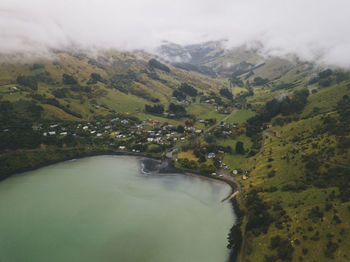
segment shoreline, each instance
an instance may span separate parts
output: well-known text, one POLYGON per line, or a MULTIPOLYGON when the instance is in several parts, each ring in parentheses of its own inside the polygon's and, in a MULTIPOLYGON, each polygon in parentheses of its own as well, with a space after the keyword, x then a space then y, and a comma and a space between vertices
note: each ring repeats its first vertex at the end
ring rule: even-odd
MULTIPOLYGON (((84 154, 79 154, 75 156, 64 157, 54 160, 44 162, 31 167, 24 168, 13 171, 3 177, 0 178, 0 182, 14 175, 35 170, 52 165, 64 162, 69 161, 91 157, 100 156, 120 156, 125 157, 134 158, 141 161, 146 160, 154 161, 160 163, 164 160, 160 157, 150 156, 146 154, 143 154, 131 152, 124 152, 106 151, 104 152, 92 152, 84 154)), ((230 187, 231 191, 228 197, 223 200, 225 200, 237 190, 237 187, 235 183, 229 180, 223 179, 198 172, 190 170, 180 169, 173 166, 168 162, 169 165, 163 169, 159 170, 159 173, 162 174, 170 173, 196 177, 212 182, 217 183, 224 184, 230 187)), ((233 225, 230 231, 234 228, 239 226, 243 217, 242 210, 240 209, 236 199, 234 198, 228 200, 236 217, 236 221, 234 221, 233 225)), ((238 250, 229 249, 229 253, 228 262, 233 262, 237 261, 238 255, 240 252, 239 247, 238 250)), ((229 232, 228 236, 231 234, 229 232)))
MULTIPOLYGON (((92 153, 80 154, 79 155, 66 157, 55 160, 47 161, 34 166, 15 170, 4 176, 0 178, 0 182, 14 175, 26 172, 33 171, 45 167, 63 162, 70 161, 77 159, 81 159, 90 157, 101 156, 119 156, 130 157, 135 158, 139 160, 149 160, 156 161, 160 163, 163 161, 161 157, 150 156, 146 154, 135 153, 131 152, 117 152, 111 151, 109 152, 96 152, 92 153)), ((167 168, 164 170, 160 170, 159 173, 176 173, 185 175, 198 177, 214 182, 228 185, 231 189, 231 195, 235 191, 236 187, 235 184, 230 181, 222 179, 198 172, 190 170, 181 169, 171 166, 168 172, 167 168)))
POLYGON ((10 172, 6 175, 2 177, 0 177, 0 182, 12 176, 20 173, 32 171, 36 170, 40 168, 67 161, 70 161, 76 159, 80 159, 88 157, 101 156, 105 155, 128 156, 133 156, 143 158, 147 158, 155 160, 161 160, 161 158, 159 158, 151 156, 147 156, 146 154, 142 154, 130 152, 123 152, 109 151, 105 151, 103 152, 93 152, 78 154, 73 156, 63 157, 58 159, 46 161, 42 163, 40 163, 31 167, 21 168, 10 172))

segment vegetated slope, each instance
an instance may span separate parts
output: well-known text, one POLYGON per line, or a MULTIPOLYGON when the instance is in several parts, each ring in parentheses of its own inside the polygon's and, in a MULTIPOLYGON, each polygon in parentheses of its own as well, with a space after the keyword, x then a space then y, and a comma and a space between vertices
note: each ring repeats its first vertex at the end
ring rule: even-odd
MULTIPOLYGON (((189 53, 187 63, 198 63, 209 67, 219 75, 230 77, 233 88, 242 87, 241 95, 249 91, 245 99, 245 107, 254 111, 258 114, 249 120, 246 126, 246 134, 253 142, 249 154, 253 156, 247 161, 242 162, 239 154, 228 155, 225 151, 225 157, 220 158, 224 166, 247 168, 248 179, 238 179, 243 185, 243 196, 239 199, 245 208, 245 214, 241 227, 244 237, 242 253, 239 257, 245 261, 326 261, 334 259, 336 261, 348 261, 350 257, 349 249, 350 241, 348 236, 350 212, 349 193, 350 179, 350 122, 349 118, 350 96, 350 74, 342 70, 323 70, 311 63, 300 61, 292 56, 288 60, 275 57, 262 58, 257 52, 244 50, 228 51, 220 53, 204 46, 198 46, 206 56, 203 60, 191 59, 191 48, 184 48, 189 53)), ((223 145, 236 145, 239 138, 232 140, 225 138, 223 145)), ((185 151, 193 157, 196 151, 190 151, 188 146, 185 151)), ((217 137, 216 144, 222 141, 217 137)), ((187 155, 179 154, 181 158, 187 155)))
POLYGON ((140 52, 124 53, 113 51, 100 52, 92 57, 83 53, 56 51, 50 59, 36 59, 32 61, 19 62, 9 62, 9 57, 3 57, 0 66, 0 89, 1 101, 8 101, 13 102, 21 100, 31 101, 44 107, 44 116, 53 119, 57 118, 74 120, 81 119, 90 119, 98 115, 104 115, 115 112, 129 113, 143 118, 148 116, 144 114, 145 104, 161 104, 166 107, 172 102, 176 102, 172 97, 173 91, 185 83, 194 87, 202 94, 218 90, 228 85, 226 81, 212 79, 203 75, 187 72, 173 67, 169 67, 159 62, 158 66, 152 62, 157 61, 140 52))
MULTIPOLYGON (((272 115, 261 122, 265 130, 258 132, 260 136, 265 135, 262 151, 249 170, 249 179, 242 182, 245 192, 246 214, 243 228, 245 238, 244 255, 245 261, 349 261, 350 257, 349 249, 350 245, 349 235, 350 225, 350 186, 350 121, 349 117, 350 103, 350 74, 341 70, 337 71, 325 70, 311 77, 308 87, 311 92, 307 98, 307 102, 300 110, 286 109, 286 104, 272 103, 265 107, 265 112, 260 106, 260 113, 267 115, 266 110, 272 115)), ((259 103, 251 97, 252 104, 259 107, 259 103)))
POLYGON ((257 50, 244 49, 226 50, 218 43, 210 43, 189 46, 167 45, 161 56, 176 66, 169 65, 140 52, 124 53, 111 50, 92 56, 77 52, 56 52, 51 60, 45 59, 24 63, 2 62, 0 66, 0 122, 2 126, 0 141, 9 148, 1 148, 0 162, 2 170, 12 170, 19 165, 23 167, 32 166, 48 161, 94 152, 118 152, 122 150, 137 151, 157 156, 167 149, 178 148, 176 166, 216 176, 221 172, 233 174, 242 185, 243 193, 238 199, 245 212, 240 228, 243 233, 242 257, 247 261, 326 261, 333 258, 337 261, 349 261, 349 164, 350 130, 349 113, 350 79, 349 73, 341 70, 323 70, 313 64, 293 58, 262 57, 257 50), (56 129, 56 134, 49 137, 42 134, 56 129), (243 180, 245 169, 249 178, 243 180), (219 121, 229 116, 224 124, 219 121), (129 124, 121 123, 123 117, 129 124), (119 120, 112 123, 118 115, 119 120))
POLYGON ((19 58, 5 56, 1 57, 0 76, 0 178, 19 170, 68 157, 105 152, 119 152, 123 148, 127 150, 159 157, 166 147, 171 147, 178 135, 172 135, 178 125, 184 124, 187 119, 195 120, 196 108, 200 108, 203 114, 210 113, 211 117, 220 119, 231 106, 231 100, 219 96, 219 90, 229 86, 228 81, 224 79, 213 79, 204 75, 178 69, 160 62, 141 52, 122 53, 114 50, 100 51, 92 55, 76 51, 59 51, 55 50, 51 57, 24 61, 19 58), (165 127, 165 131, 156 137, 159 127, 165 127), (222 113, 216 109, 220 103, 222 113))
POLYGON ((181 147, 183 152, 178 154, 178 166, 186 168, 198 168, 204 172, 225 172, 247 170, 248 179, 238 179, 243 185, 243 194, 240 198, 245 214, 241 227, 244 237, 241 256, 242 261, 325 261, 333 259, 337 261, 348 261, 350 256, 348 235, 350 212, 349 193, 350 179, 350 111, 350 73, 339 69, 323 69, 311 63, 302 61, 292 57, 288 60, 275 57, 261 58, 257 52, 240 50, 242 54, 231 51, 218 52, 205 45, 197 46, 205 57, 201 60, 197 57, 192 60, 193 48, 175 46, 179 51, 170 50, 176 55, 185 50, 186 63, 208 66, 219 75, 229 77, 234 88, 243 88, 235 97, 243 97, 243 108, 255 111, 256 115, 238 127, 222 125, 209 132, 204 138, 181 147), (237 144, 247 138, 243 145, 250 147, 243 154, 237 153, 237 144), (241 54, 244 60, 237 59, 241 54), (232 150, 236 146, 236 155, 232 150), (240 127, 244 130, 241 134, 240 127))
POLYGON ((183 46, 170 43, 166 43, 159 47, 158 52, 160 58, 171 63, 175 66, 191 71, 200 72, 212 76, 218 75, 228 77, 234 76, 241 77, 245 80, 248 79, 252 82, 255 77, 263 77, 271 80, 279 78, 286 74, 300 62, 296 57, 291 56, 287 59, 271 56, 266 56, 261 54, 261 46, 257 46, 253 48, 248 48, 244 46, 231 49, 226 47, 225 41, 217 41, 193 45, 183 46))

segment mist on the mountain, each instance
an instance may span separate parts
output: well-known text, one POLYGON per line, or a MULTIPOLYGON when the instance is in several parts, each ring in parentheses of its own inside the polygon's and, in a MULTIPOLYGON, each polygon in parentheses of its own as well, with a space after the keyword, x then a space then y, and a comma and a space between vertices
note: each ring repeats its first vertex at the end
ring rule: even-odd
POLYGON ((121 50, 144 49, 151 52, 164 41, 185 45, 214 40, 226 39, 225 47, 230 48, 245 45, 249 48, 258 43, 262 44, 264 53, 283 56, 294 53, 303 59, 320 61, 328 64, 346 67, 350 67, 350 24, 348 16, 350 2, 346 0, 287 0, 283 1, 269 0, 223 0, 219 1, 201 0, 131 0, 127 1, 97 0, 54 1, 46 0, 1 0, 0 5, 0 53, 7 54, 19 53, 36 54, 44 54, 53 48, 61 49, 75 47, 87 49, 104 48, 116 48, 121 50))

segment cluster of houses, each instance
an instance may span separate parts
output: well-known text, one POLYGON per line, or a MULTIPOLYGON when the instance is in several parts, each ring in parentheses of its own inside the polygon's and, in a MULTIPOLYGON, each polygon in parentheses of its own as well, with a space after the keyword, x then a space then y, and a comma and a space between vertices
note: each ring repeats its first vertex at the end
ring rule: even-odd
POLYGON ((201 133, 203 130, 192 127, 184 127, 184 133, 178 133, 176 127, 170 124, 160 122, 156 120, 150 119, 140 122, 141 121, 136 122, 135 120, 124 119, 116 118, 101 121, 76 123, 72 122, 66 122, 46 124, 41 124, 33 126, 34 130, 41 132, 44 137, 62 137, 70 135, 72 136, 95 137, 105 137, 117 140, 124 140, 130 138, 134 138, 145 143, 152 143, 162 145, 167 145, 177 141, 186 141, 186 133, 201 133))

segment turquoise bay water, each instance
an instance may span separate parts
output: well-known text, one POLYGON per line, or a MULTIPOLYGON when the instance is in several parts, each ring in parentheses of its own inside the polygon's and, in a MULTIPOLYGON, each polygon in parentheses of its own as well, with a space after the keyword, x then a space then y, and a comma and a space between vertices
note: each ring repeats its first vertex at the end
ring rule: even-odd
POLYGON ((225 262, 229 254, 226 248, 228 232, 234 221, 234 215, 229 204, 219 202, 231 191, 228 186, 189 176, 175 174, 167 175, 146 176, 140 173, 138 160, 126 157, 100 156, 64 162, 14 176, 0 183, 0 262, 81 262, 99 261, 136 262, 225 262))

